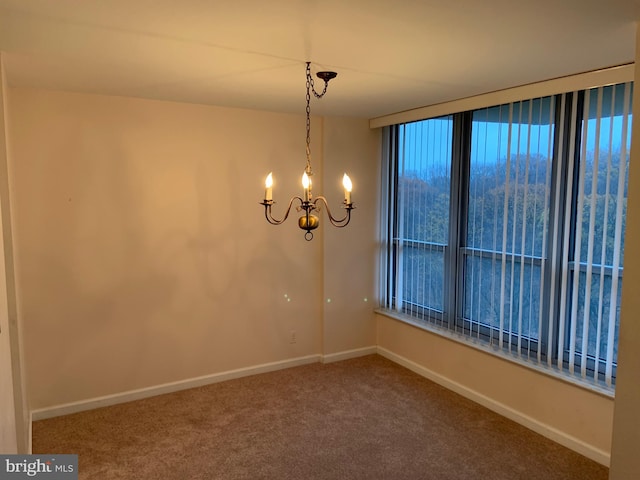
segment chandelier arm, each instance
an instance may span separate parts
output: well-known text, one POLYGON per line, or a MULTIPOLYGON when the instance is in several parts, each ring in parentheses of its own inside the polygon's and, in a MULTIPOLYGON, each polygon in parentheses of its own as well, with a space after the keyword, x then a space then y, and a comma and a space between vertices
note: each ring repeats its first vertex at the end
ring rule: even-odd
POLYGON ((302 197, 297 196, 292 197, 286 210, 283 218, 279 220, 273 217, 272 212, 272 206, 275 202, 272 200, 265 200, 259 203, 265 206, 265 217, 268 222, 273 225, 279 225, 286 221, 290 213, 293 203, 297 199, 302 205, 303 203, 302 197))
POLYGON ((323 203, 327 212, 327 215, 331 224, 336 227, 340 228, 344 227, 348 225, 350 221, 351 211, 355 208, 352 203, 342 205, 346 212, 345 217, 338 219, 333 216, 331 212, 326 198, 322 196, 317 196, 313 202, 317 210, 319 210, 317 204, 319 201, 323 203))

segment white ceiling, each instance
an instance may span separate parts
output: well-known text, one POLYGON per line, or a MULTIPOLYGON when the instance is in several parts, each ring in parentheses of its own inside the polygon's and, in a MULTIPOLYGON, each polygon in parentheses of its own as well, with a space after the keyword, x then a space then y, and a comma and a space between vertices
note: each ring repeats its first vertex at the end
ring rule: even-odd
POLYGON ((313 101, 312 113, 365 117, 369 118, 526 83, 632 62, 635 49, 635 21, 640 18, 640 0, 160 0, 0 0, 0 45, 10 86, 25 86, 289 112, 304 112, 305 61, 312 61, 313 70, 336 70, 338 74, 322 101, 313 101))

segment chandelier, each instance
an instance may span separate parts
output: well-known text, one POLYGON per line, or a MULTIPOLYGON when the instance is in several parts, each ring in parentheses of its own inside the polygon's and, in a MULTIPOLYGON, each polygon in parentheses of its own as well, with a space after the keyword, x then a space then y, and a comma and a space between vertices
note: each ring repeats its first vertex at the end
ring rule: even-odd
POLYGON ((306 231, 304 238, 308 241, 313 240, 313 230, 319 226, 319 217, 314 213, 320 213, 323 204, 331 224, 340 228, 344 227, 350 222, 351 210, 355 208, 351 200, 352 183, 346 172, 343 177, 344 199, 342 207, 346 210, 345 217, 338 219, 332 215, 325 197, 319 196, 312 198, 312 177, 310 141, 310 100, 312 91, 316 98, 321 99, 326 93, 329 81, 337 76, 337 72, 323 71, 316 73, 317 77, 324 81, 324 89, 318 93, 315 89, 310 67, 310 62, 306 62, 306 167, 302 176, 303 197, 293 195, 282 219, 275 219, 272 214, 273 198, 273 176, 270 172, 265 181, 265 198, 261 203, 265 208, 265 216, 268 222, 273 225, 279 225, 286 221, 295 202, 299 202, 295 210, 299 212, 305 212, 298 218, 298 226, 306 231))

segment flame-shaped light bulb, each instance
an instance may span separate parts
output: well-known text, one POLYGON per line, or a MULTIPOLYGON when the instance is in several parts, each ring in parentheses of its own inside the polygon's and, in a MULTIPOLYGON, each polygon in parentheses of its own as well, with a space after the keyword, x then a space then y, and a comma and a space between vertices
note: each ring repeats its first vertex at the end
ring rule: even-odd
POLYGON ((345 173, 343 177, 343 184, 345 196, 345 203, 347 204, 351 204, 351 199, 352 183, 349 176, 345 173))

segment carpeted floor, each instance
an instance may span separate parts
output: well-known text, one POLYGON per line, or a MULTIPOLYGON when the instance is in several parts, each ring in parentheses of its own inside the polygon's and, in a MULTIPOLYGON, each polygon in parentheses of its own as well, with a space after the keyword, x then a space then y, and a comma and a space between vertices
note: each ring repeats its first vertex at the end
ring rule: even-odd
POLYGON ((270 479, 422 479, 445 480, 535 479, 554 480, 607 480, 608 469, 425 379, 377 355, 325 365, 315 364, 234 380, 129 403, 36 422, 33 426, 33 453, 79 453, 79 478, 100 480, 123 479, 201 480, 270 479))

